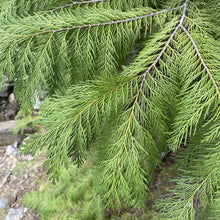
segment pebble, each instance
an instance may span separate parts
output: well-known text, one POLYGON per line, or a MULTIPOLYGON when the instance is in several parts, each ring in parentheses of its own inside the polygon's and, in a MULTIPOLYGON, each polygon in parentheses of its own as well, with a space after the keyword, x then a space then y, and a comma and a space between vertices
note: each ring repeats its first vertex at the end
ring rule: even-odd
POLYGON ((9 204, 10 206, 10 200, 5 197, 1 197, 3 198, 0 198, 0 208, 6 209, 8 206, 9 204))
POLYGON ((23 210, 22 208, 14 209, 16 208, 11 208, 11 210, 10 208, 7 216, 5 220, 18 220, 22 219, 23 215, 24 215, 23 210))
POLYGON ((15 97, 14 93, 11 93, 8 98, 8 100, 10 103, 14 103, 16 100, 15 101, 15 97))
POLYGON ((36 94, 36 98, 35 96, 36 100, 34 106, 34 110, 35 110, 39 111, 43 102, 39 99, 39 98, 36 94))
POLYGON ((17 154, 18 153, 16 149, 13 145, 9 145, 6 150, 6 153, 8 156, 12 154, 17 154))
POLYGON ((6 195, 8 196, 4 196, 0 198, 0 208, 5 209, 9 208, 11 204, 12 203, 13 203, 16 197, 16 195, 6 195))
POLYGON ((0 85, 0 97, 3 98, 7 98, 11 93, 13 89, 13 86, 8 83, 4 84, 6 85, 0 85))

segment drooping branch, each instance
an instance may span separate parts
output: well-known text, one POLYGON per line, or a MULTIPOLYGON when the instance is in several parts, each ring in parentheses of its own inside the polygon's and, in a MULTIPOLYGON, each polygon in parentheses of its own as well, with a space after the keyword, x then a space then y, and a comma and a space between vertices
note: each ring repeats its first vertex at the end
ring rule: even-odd
POLYGON ((179 9, 183 7, 183 5, 173 8, 159 11, 145 15, 134 17, 126 19, 114 21, 106 22, 105 23, 91 24, 84 25, 74 26, 67 28, 66 28, 55 30, 50 31, 54 33, 70 30, 71 30, 87 28, 91 27, 104 26, 117 24, 124 23, 132 21, 139 20, 145 18, 151 17, 156 15, 173 11, 179 9))
POLYGON ((101 2, 105 2, 108 0, 91 0, 89 1, 75 2, 62 6, 60 6, 58 7, 44 12, 44 14, 50 13, 58 10, 63 9, 77 5, 81 5, 95 3, 101 2))
POLYGON ((167 41, 165 45, 155 60, 151 65, 145 72, 143 75, 143 79, 141 83, 141 85, 139 91, 140 92, 143 88, 144 82, 146 78, 146 76, 149 72, 157 63, 162 56, 165 51, 171 42, 171 41, 178 30, 183 24, 183 22, 186 16, 187 9, 187 5, 190 0, 186 0, 182 6, 180 7, 184 7, 182 16, 181 17, 179 24, 178 24, 167 41))
POLYGON ((188 202, 183 206, 182 211, 178 216, 177 220, 178 219, 182 219, 180 218, 183 217, 185 209, 185 208, 190 206, 190 202, 192 201, 194 197, 200 190, 211 177, 212 175, 212 173, 209 173, 203 181, 199 184, 198 185, 198 186, 194 191, 192 195, 188 198, 188 202))
POLYGON ((134 78, 129 79, 121 84, 113 88, 108 91, 107 91, 99 96, 94 100, 90 101, 92 102, 87 104, 89 105, 87 105, 77 114, 73 117, 71 118, 66 119, 68 120, 63 120, 61 124, 64 124, 69 121, 73 121, 73 119, 77 119, 79 118, 88 110, 93 106, 95 106, 100 100, 105 98, 106 96, 110 96, 109 95, 117 92, 117 90, 121 89, 130 83, 136 80, 137 79, 142 77, 141 75, 137 75, 137 76, 132 77, 134 78))
MULTIPOLYGON (((183 5, 173 8, 159 11, 155 12, 145 15, 134 17, 126 19, 113 21, 101 23, 91 24, 87 24, 83 25, 75 26, 64 28, 53 30, 47 30, 36 33, 31 34, 23 36, 22 38, 17 40, 16 43, 17 43, 25 39, 26 38, 33 37, 45 34, 53 33, 57 33, 65 31, 80 29, 95 27, 99 27, 103 26, 112 25, 118 24, 125 23, 142 19, 155 16, 156 15, 169 12, 182 8, 185 5, 183 5)), ((9 35, 10 36, 12 34, 7 33, 7 35, 9 35)))
POLYGON ((185 33, 186 33, 193 45, 196 51, 199 58, 200 58, 201 62, 209 76, 214 86, 219 97, 220 99, 220 94, 219 89, 215 81, 215 80, 212 75, 203 58, 202 57, 202 56, 199 50, 197 45, 196 44, 194 40, 190 34, 187 30, 182 24, 181 27, 185 33))
POLYGON ((128 132, 130 128, 131 122, 132 117, 135 111, 135 107, 138 102, 141 92, 143 88, 144 83, 147 75, 150 71, 157 63, 162 56, 165 51, 176 33, 180 27, 181 27, 186 16, 187 7, 187 3, 191 0, 186 0, 182 6, 179 7, 184 7, 182 16, 181 17, 179 24, 176 27, 167 41, 165 45, 155 60, 151 65, 142 75, 143 79, 142 80, 138 91, 136 95, 136 97, 132 105, 131 112, 129 116, 127 129, 126 130, 124 141, 126 139, 128 132))

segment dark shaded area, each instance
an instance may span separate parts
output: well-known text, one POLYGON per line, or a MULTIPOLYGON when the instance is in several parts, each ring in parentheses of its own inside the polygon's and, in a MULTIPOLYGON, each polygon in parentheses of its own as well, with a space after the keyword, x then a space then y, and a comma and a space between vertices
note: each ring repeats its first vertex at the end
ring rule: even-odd
POLYGON ((7 79, 4 85, 0 85, 0 121, 3 121, 10 120, 14 119, 16 115, 19 110, 19 105, 15 98, 15 96, 13 92, 13 87, 12 83, 8 80, 7 79))

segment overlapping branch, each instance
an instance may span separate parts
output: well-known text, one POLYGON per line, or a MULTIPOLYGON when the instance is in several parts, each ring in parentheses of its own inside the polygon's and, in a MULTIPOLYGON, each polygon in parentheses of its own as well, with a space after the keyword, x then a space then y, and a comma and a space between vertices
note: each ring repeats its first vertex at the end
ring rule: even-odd
POLYGON ((177 7, 160 11, 156 12, 141 16, 134 17, 126 19, 114 21, 106 22, 104 23, 92 24, 76 26, 61 29, 55 30, 50 31, 55 33, 59 32, 69 30, 81 29, 91 27, 104 26, 117 24, 129 22, 146 18, 160 14, 165 13, 179 9, 183 7, 184 6, 179 6, 177 7))
POLYGON ((24 36, 23 35, 21 40, 25 40, 24 39, 29 37, 36 36, 44 34, 53 33, 57 33, 65 31, 80 29, 95 27, 100 27, 104 26, 113 25, 130 22, 143 19, 146 18, 155 16, 161 14, 173 11, 179 9, 183 7, 183 5, 173 8, 169 9, 167 9, 159 11, 144 15, 140 16, 133 17, 125 19, 120 20, 112 21, 101 23, 88 24, 75 26, 65 28, 49 30, 44 31, 27 35, 24 36))
POLYGON ((158 62, 159 60, 162 56, 171 42, 171 41, 178 30, 183 24, 183 22, 186 16, 187 6, 187 5, 190 0, 186 0, 184 4, 180 7, 184 7, 182 17, 181 15, 181 19, 179 23, 176 27, 174 31, 172 33, 165 45, 155 60, 151 65, 145 72, 143 75, 143 79, 141 83, 141 85, 139 91, 141 91, 143 87, 145 79, 146 79, 146 76, 150 71, 158 62))
MULTIPOLYGON (((162 56, 171 42, 171 41, 178 30, 181 27, 186 16, 187 7, 187 3, 191 0, 186 0, 184 4, 180 7, 184 7, 182 16, 181 17, 179 24, 176 26, 175 30, 174 30, 169 38, 166 43, 162 50, 161 50, 159 54, 154 61, 146 71, 142 74, 143 78, 141 82, 140 87, 136 95, 136 97, 133 103, 132 109, 131 112, 129 119, 129 121, 131 120, 132 116, 134 113, 135 107, 138 101, 139 97, 144 85, 145 80, 147 75, 153 67, 157 64, 159 60, 162 56)), ((128 128, 126 132, 129 130, 130 122, 128 125, 128 128)))
POLYGON ((199 50, 197 45, 196 44, 194 40, 190 34, 187 30, 182 24, 181 27, 185 33, 186 33, 193 45, 196 51, 198 56, 201 61, 201 62, 210 78, 215 88, 219 98, 220 98, 220 94, 218 86, 215 81, 215 80, 212 75, 203 58, 199 50))
POLYGON ((49 10, 44 12, 43 14, 47 14, 58 10, 63 9, 77 5, 82 5, 94 3, 105 2, 108 0, 91 0, 89 1, 75 2, 62 6, 49 10))

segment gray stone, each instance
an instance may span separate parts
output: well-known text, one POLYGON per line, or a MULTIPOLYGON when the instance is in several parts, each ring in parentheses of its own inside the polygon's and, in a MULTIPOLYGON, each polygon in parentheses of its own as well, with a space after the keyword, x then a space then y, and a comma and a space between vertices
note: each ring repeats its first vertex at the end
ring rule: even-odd
POLYGON ((14 201, 16 196, 14 195, 6 195, 8 196, 4 196, 0 198, 0 208, 4 209, 8 209, 13 201, 14 201))
POLYGON ((16 121, 10 120, 12 121, 6 121, 0 122, 0 146, 2 146, 14 144, 14 142, 21 142, 22 140, 22 136, 20 135, 14 134, 13 131, 14 127, 17 125, 16 121))
POLYGON ((35 133, 38 129, 37 127, 33 127, 29 126, 28 128, 28 126, 24 129, 24 133, 23 135, 19 134, 15 134, 13 133, 13 129, 17 126, 17 122, 13 120, 9 120, 11 121, 6 121, 0 122, 0 147, 2 146, 11 145, 15 148, 17 147, 16 145, 17 143, 21 143, 26 134, 30 134, 35 133))
POLYGON ((10 202, 11 201, 6 198, 7 197, 2 197, 1 199, 0 197, 0 208, 6 209, 8 206, 10 202))
POLYGON ((9 145, 6 150, 6 153, 8 156, 12 154, 17 154, 18 153, 16 149, 17 148, 15 148, 11 145, 9 145))
POLYGON ((34 106, 34 110, 39 111, 43 102, 41 101, 37 95, 36 96, 36 100, 34 106))
POLYGON ((13 90, 13 86, 8 83, 4 84, 6 85, 1 85, 0 88, 0 98, 6 98, 11 94, 13 90))
POLYGON ((7 216, 5 220, 21 220, 23 216, 24 215, 23 210, 22 208, 14 209, 16 208, 11 208, 9 211, 7 216))
POLYGON ((15 103, 16 101, 14 93, 11 93, 8 98, 8 101, 11 103, 15 103))

